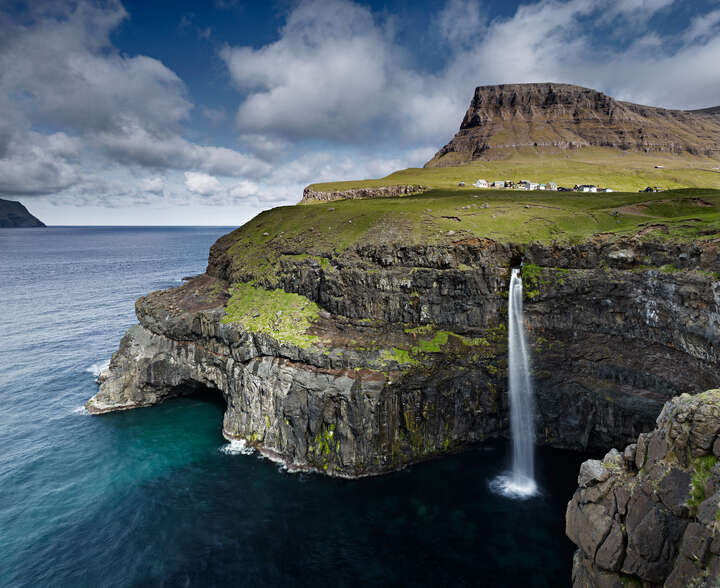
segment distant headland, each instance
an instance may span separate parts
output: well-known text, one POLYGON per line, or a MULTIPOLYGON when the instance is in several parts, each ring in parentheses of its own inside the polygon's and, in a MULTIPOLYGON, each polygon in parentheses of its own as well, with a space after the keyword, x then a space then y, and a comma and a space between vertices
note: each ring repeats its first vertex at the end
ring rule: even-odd
POLYGON ((28 211, 24 205, 19 202, 0 199, 0 228, 24 228, 45 227, 46 225, 28 211))

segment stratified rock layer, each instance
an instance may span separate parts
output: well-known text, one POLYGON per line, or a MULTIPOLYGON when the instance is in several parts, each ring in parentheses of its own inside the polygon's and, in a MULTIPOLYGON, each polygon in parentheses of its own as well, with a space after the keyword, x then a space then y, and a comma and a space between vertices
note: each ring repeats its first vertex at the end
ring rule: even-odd
POLYGON ((427 189, 422 186, 418 185, 393 185, 387 186, 360 188, 336 191, 319 191, 314 189, 310 186, 304 189, 301 204, 306 204, 318 202, 324 202, 348 199, 365 199, 388 198, 421 193, 427 189))
POLYGON ((525 309, 533 351, 537 402, 537 442, 581 450, 626 444, 651 428, 665 401, 681 393, 695 393, 717 386, 720 355, 720 260, 716 243, 675 244, 630 238, 599 237, 577 245, 511 245, 485 239, 432 246, 355 246, 329 258, 289 257, 276 266, 272 277, 248 274, 247 268, 234 265, 228 250, 231 242, 223 237, 211 250, 208 274, 177 288, 144 296, 135 305, 140 324, 130 329, 102 378, 99 392, 87 405, 92 413, 149 405, 204 385, 220 391, 228 404, 222 429, 227 438, 243 440, 290 465, 347 477, 382 473, 492 437, 508 435, 507 395, 506 304, 509 267, 524 257, 525 309), (309 331, 316 341, 303 346, 286 342, 275 332, 249 332, 242 324, 222 322, 229 284, 249 281, 303 295, 324 309, 309 331))
POLYGON ((692 111, 670 110, 619 101, 598 91, 569 84, 539 83, 535 84, 512 84, 477 87, 471 103, 455 137, 435 155, 425 167, 433 167, 466 163, 476 160, 506 157, 511 150, 527 148, 552 151, 590 147, 611 147, 626 151, 686 153, 716 157, 720 154, 720 116, 717 108, 692 111))
POLYGON ((591 460, 582 464, 578 481, 579 487, 566 509, 566 534, 579 548, 574 557, 573 584, 575 588, 623 588, 629 586, 680 588, 717 586, 720 582, 720 463, 720 390, 712 390, 695 396, 683 395, 667 403, 658 418, 656 430, 642 435, 622 453, 612 449, 602 461, 591 460))

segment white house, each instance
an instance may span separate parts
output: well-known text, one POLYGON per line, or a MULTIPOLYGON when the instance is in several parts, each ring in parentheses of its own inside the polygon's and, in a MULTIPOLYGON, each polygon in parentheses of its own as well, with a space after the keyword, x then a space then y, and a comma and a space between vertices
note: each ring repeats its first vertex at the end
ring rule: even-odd
POLYGON ((488 188, 489 186, 488 181, 484 179, 479 179, 472 185, 477 188, 488 188))
POLYGON ((530 182, 529 185, 528 189, 531 190, 538 190, 539 188, 539 184, 534 182, 530 182))
POLYGON ((505 188, 505 181, 494 181, 491 185, 495 188, 505 188))
POLYGON ((583 192, 589 192, 596 193, 597 191, 597 187, 593 185, 581 185, 579 186, 578 187, 578 191, 583 192))
POLYGON ((554 182, 548 182, 546 186, 547 190, 557 191, 557 184, 554 182))
POLYGON ((531 188, 531 182, 528 180, 520 180, 519 184, 518 182, 518 187, 521 189, 530 190, 531 188))

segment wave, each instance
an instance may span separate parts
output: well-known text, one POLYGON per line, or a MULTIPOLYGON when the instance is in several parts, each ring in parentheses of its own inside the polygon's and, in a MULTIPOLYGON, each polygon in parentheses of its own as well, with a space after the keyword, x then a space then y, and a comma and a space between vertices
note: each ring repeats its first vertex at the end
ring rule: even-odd
POLYGON ((222 446, 219 451, 225 454, 232 455, 236 455, 240 454, 245 455, 249 455, 253 453, 254 449, 247 444, 245 440, 239 439, 241 440, 232 440, 227 444, 222 446))
POLYGON ((85 371, 92 374, 96 379, 100 374, 101 372, 108 368, 110 364, 110 359, 104 361, 95 363, 89 366, 85 371))
POLYGON ((76 414, 89 415, 84 405, 80 406, 72 409, 71 413, 76 414))

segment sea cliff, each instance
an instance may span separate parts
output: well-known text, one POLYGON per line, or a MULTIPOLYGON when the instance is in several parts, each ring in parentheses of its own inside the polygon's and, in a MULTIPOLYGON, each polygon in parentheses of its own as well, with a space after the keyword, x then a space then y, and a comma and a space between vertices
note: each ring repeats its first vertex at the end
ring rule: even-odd
POLYGON ((357 245, 329 258, 285 257, 271 275, 248 275, 248 267, 233 264, 231 239, 222 238, 212 249, 207 273, 180 287, 147 295, 136 302, 139 324, 128 331, 101 380, 99 392, 86 406, 94 413, 145 406, 204 387, 217 390, 228 403, 222 430, 226 438, 241 440, 293 467, 349 477, 378 474, 508 433, 506 386, 506 298, 509 268, 523 260, 527 319, 533 351, 537 399, 537 443, 576 449, 601 448, 626 444, 650 430, 664 403, 677 394, 699 392, 716 385, 720 327, 720 259, 716 243, 674 244, 660 241, 599 236, 579 244, 517 244, 478 239, 423 246, 357 245))

